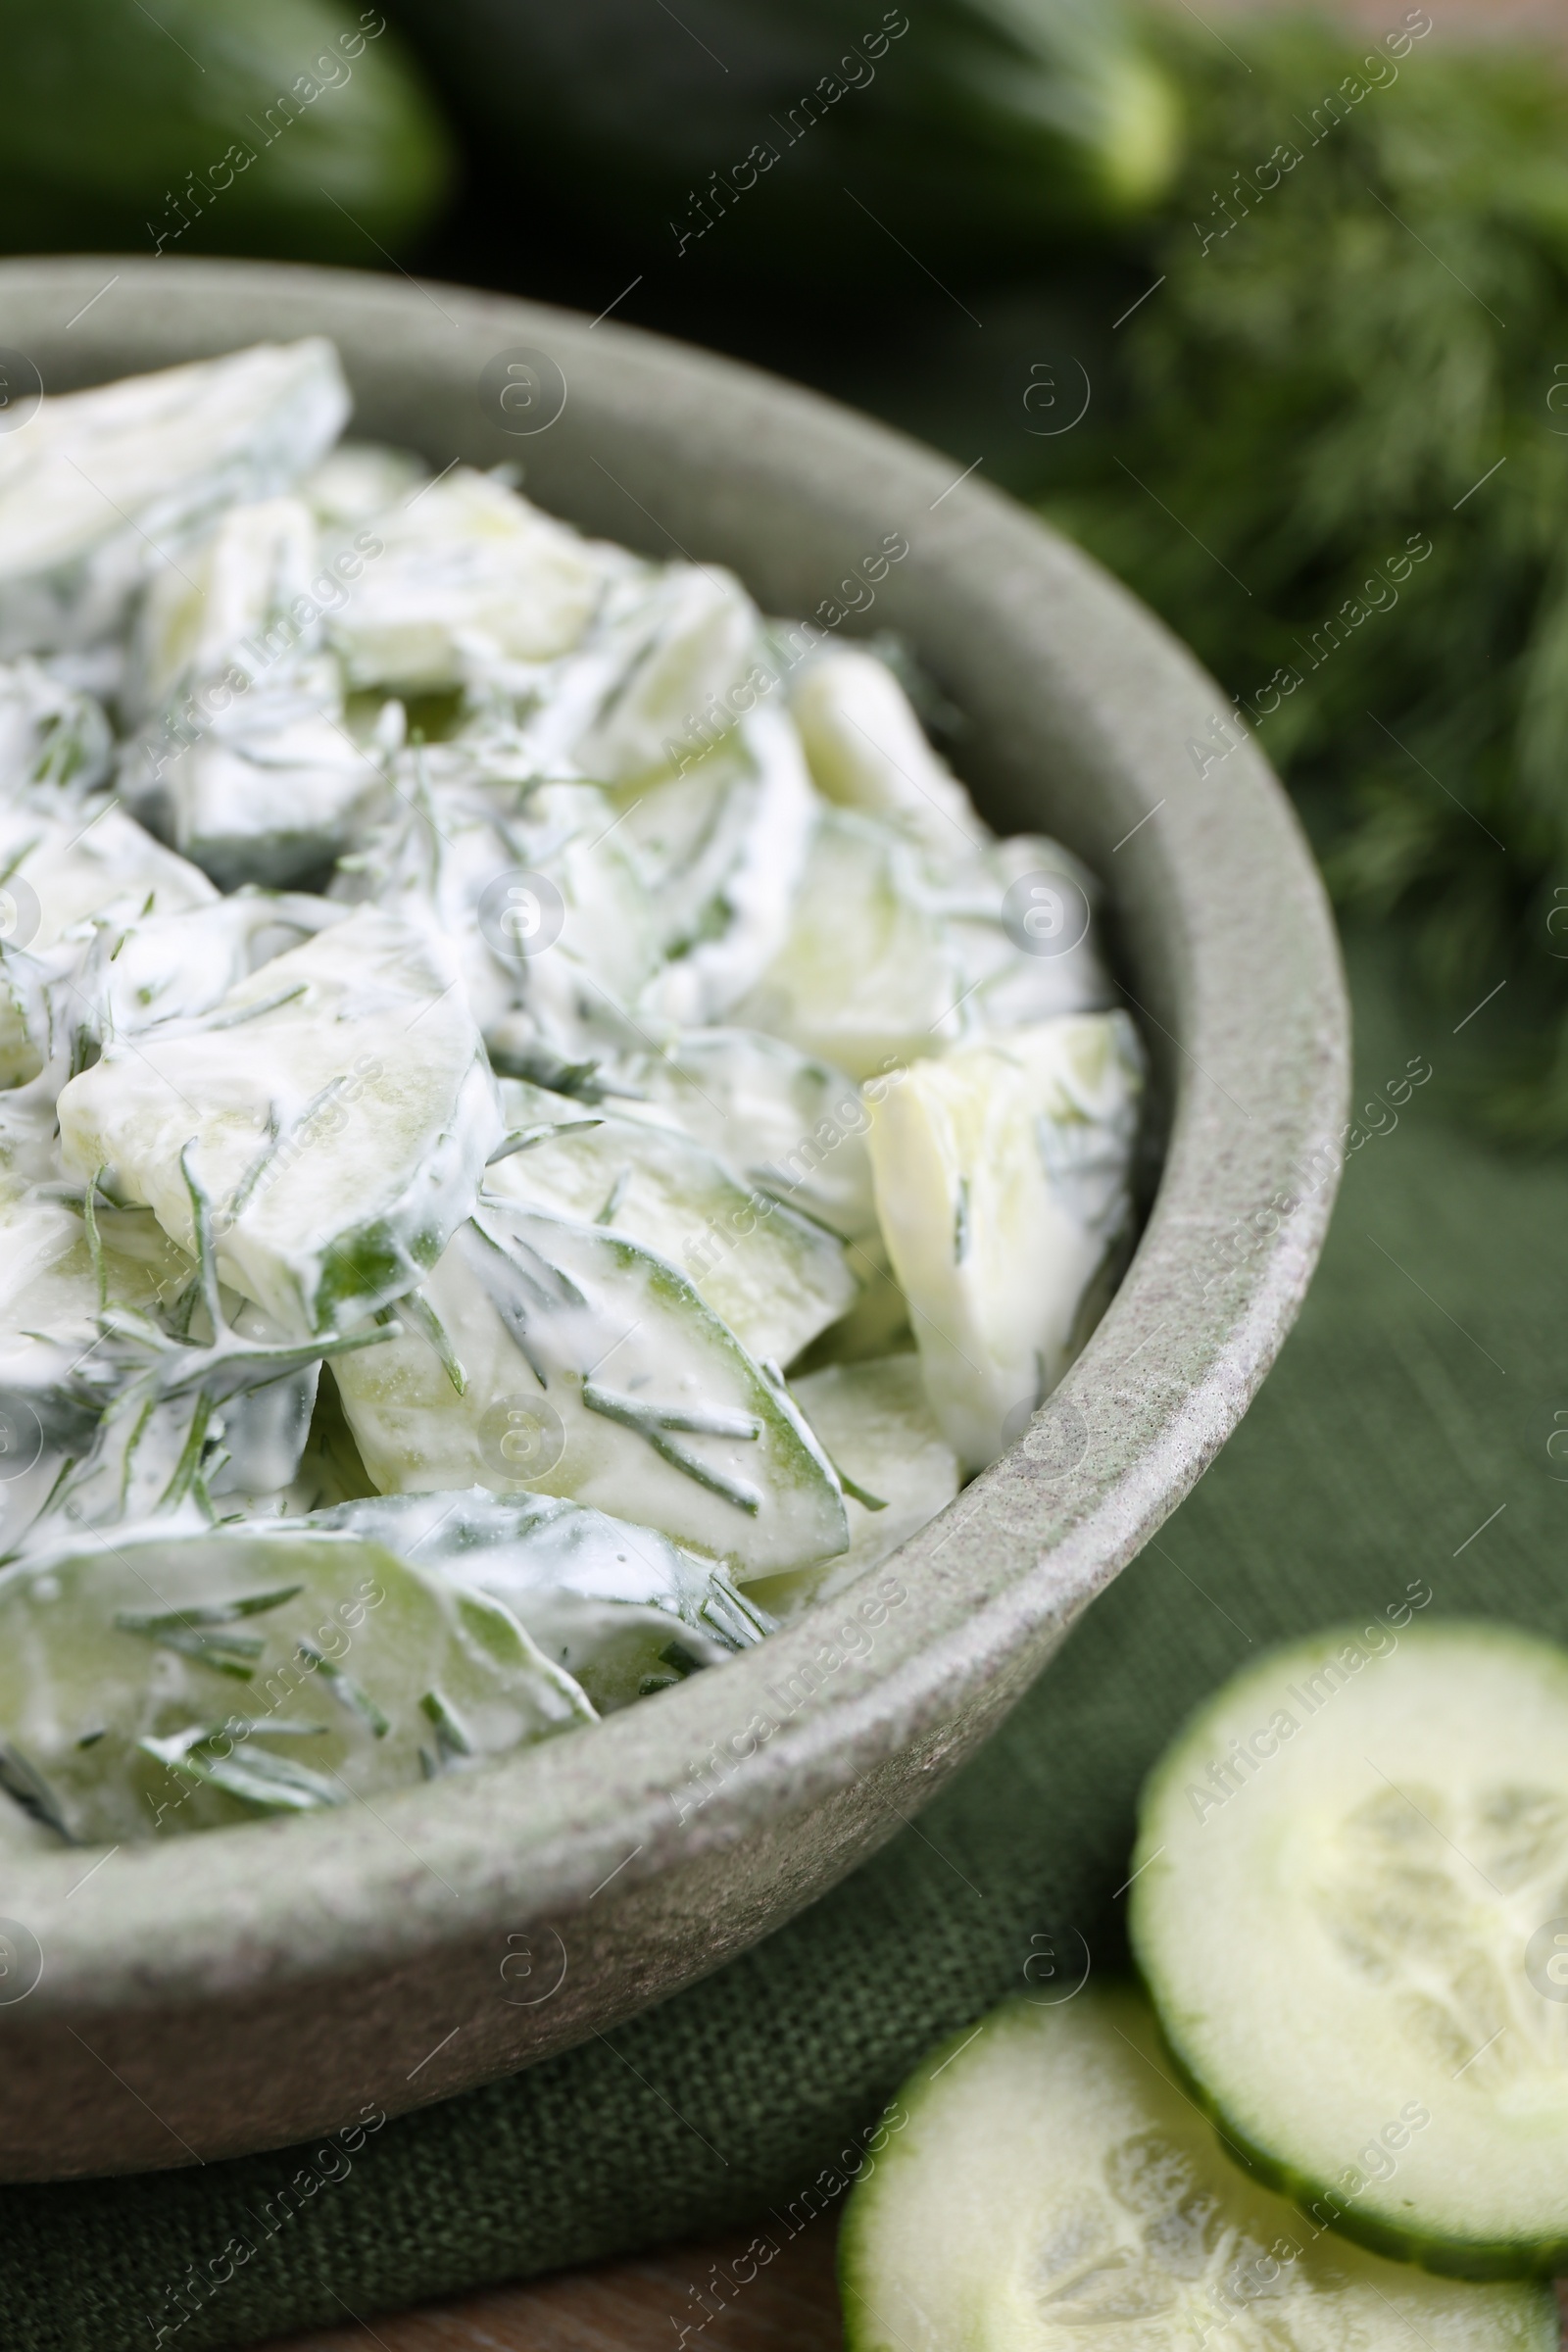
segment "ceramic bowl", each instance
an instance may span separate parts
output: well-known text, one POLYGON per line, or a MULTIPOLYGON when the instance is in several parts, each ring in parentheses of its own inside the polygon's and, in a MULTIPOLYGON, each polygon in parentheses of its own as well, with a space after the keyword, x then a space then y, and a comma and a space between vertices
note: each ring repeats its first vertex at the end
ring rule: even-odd
POLYGON ((842 608, 890 533, 908 542, 858 623, 902 631, 967 722, 962 767, 994 824, 1059 835, 1106 881, 1120 972, 1152 1055, 1162 1109, 1161 1171, 1132 1266, 1083 1355, 1017 1444, 892 1560, 898 1590, 854 1656, 834 1632, 858 1597, 819 1607, 751 1655, 497 1767, 330 1814, 110 1852, 42 1854, 12 1869, 0 1893, 16 1989, 42 1965, 25 1998, 0 1998, 0 2172, 22 2180, 162 2167, 274 2145, 330 2128, 370 2099, 395 2112, 514 2070, 681 1986, 788 1919, 892 1835, 999 1723, 1092 1597, 1154 1533, 1234 1428, 1278 1349, 1313 1269, 1336 1186, 1348 1082, 1347 1007, 1332 922, 1303 838, 1271 772, 1186 651, 1093 563, 957 465, 800 389, 614 323, 394 276, 165 258, 22 261, 0 265, 0 340, 61 390, 270 338, 330 334, 355 388, 357 431, 418 449, 433 466, 521 461, 529 494, 581 526, 662 557, 679 554, 732 565, 766 611, 799 616, 842 608))

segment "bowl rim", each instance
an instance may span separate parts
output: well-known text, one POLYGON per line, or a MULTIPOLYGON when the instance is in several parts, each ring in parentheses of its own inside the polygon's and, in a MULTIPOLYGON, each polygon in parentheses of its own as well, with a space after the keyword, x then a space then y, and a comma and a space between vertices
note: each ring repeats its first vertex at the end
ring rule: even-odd
POLYGON ((1085 742, 1157 803, 1111 854, 1164 963, 1163 1020, 1132 1000, 1166 1051, 1173 1077, 1168 1144, 1158 1188, 1130 1266, 1090 1343, 1019 1442, 870 1577, 897 1586, 864 1658, 822 1656, 863 1586, 810 1610, 757 1650, 603 1722, 588 1739, 550 1741, 485 1771, 379 1799, 370 1825, 358 1812, 254 1824, 136 1848, 29 1854, 8 1864, 5 1908, 29 1923, 47 1956, 34 2017, 161 2007, 385 1966, 528 1919, 583 1912, 612 1878, 624 1894, 674 1862, 718 1856, 878 1772, 922 1738, 926 1774, 966 1704, 998 1679, 1023 1687, 1076 1613, 1147 1542, 1224 1444, 1279 1349, 1319 1253, 1343 1159, 1348 1084, 1348 1017, 1332 920, 1305 841, 1275 777, 1245 731, 1225 757, 1222 796, 1190 789, 1226 698, 1170 634, 1088 558, 955 463, 819 396, 737 363, 607 320, 437 283, 266 263, 78 256, 0 263, 0 316, 8 341, 50 354, 48 381, 90 381, 192 354, 300 331, 326 316, 364 352, 382 342, 394 370, 444 347, 469 365, 507 343, 547 347, 572 383, 692 425, 704 415, 739 485, 785 482, 805 504, 855 470, 889 485, 923 524, 911 575, 1054 597, 1057 636, 1038 656, 1085 742), (254 329, 203 341, 209 320, 242 316, 254 329), (1139 681, 1119 694, 1107 651, 1139 681))

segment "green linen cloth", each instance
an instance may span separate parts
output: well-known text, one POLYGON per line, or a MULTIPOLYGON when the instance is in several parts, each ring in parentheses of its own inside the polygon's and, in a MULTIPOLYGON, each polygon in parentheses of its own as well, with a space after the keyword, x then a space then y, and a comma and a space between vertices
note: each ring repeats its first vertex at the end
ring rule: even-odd
POLYGON ((1360 1098, 1368 1103, 1415 1058, 1435 1075, 1407 1103, 1370 1109, 1348 1166, 1326 1257, 1296 1333, 1251 1413, 1192 1498, 1092 1610, 1007 1724, 909 1830, 793 1924, 686 1993, 529 2072, 390 2124, 323 2166, 313 2146, 159 2176, 0 2190, 0 2342, 7 2352, 201 2352, 732 2224, 756 2224, 775 2241, 841 2194, 887 2096, 929 2045, 1026 1984, 1040 1995, 1122 1959, 1122 1898, 1140 1779, 1198 1697, 1269 1642, 1429 1592, 1428 1616, 1487 1610, 1568 1637, 1568 1168, 1500 1158, 1451 1121, 1443 1090, 1490 1014, 1454 1041, 1449 1016, 1404 1007, 1369 974, 1358 985, 1360 1098), (321 2184, 269 2240, 254 2218, 304 2165, 321 2184), (182 2304, 181 2282, 228 2264, 232 2278, 182 2304), (258 2249, 235 2268, 231 2238, 258 2249))

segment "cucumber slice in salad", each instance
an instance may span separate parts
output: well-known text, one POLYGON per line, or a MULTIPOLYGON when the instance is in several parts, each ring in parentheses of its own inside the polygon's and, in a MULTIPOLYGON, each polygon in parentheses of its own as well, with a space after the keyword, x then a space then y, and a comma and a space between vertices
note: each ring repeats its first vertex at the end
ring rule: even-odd
POLYGON ((368 1471, 383 1493, 520 1488, 564 1496, 620 1519, 638 1521, 729 1564, 741 1581, 842 1552, 850 1541, 838 1480, 782 1384, 757 1365, 675 1267, 621 1236, 483 1196, 414 1300, 399 1305, 400 1335, 336 1364, 337 1387, 368 1471))
POLYGON ((664 1053, 645 1053, 616 1066, 616 1110, 675 1124, 734 1167, 747 1181, 850 1240, 878 1234, 866 1135, 870 1119, 857 1085, 847 1074, 759 1030, 713 1028, 684 1032, 664 1053))
POLYGON ((190 1263, 145 1212, 100 1212, 97 1262, 81 1216, 60 1201, 28 1193, 0 1199, 0 1549, 10 1552, 43 1502, 69 1455, 79 1459, 89 1451, 102 1403, 114 1391, 114 1376, 101 1346, 100 1312, 108 1298, 136 1311, 179 1295, 188 1279, 190 1263))
POLYGON ((923 2061, 888 2111, 847 2211, 839 2254, 848 2352, 1556 2352, 1556 2301, 1544 2286, 1456 2284, 1314 2232, 1300 2214, 1233 2166, 1174 2076, 1145 2004, 1130 1988, 1091 1989, 1051 2006, 1017 1998, 923 2061))
POLYGON ((582 773, 613 784, 661 774, 712 735, 715 723, 722 730, 744 705, 733 698, 756 649, 761 622, 751 601, 734 577, 712 567, 671 564, 648 584, 625 620, 618 649, 620 669, 573 751, 582 773))
POLYGON ((483 1761, 597 1719, 579 1686, 542 1652, 506 1608, 482 1592, 457 1590, 397 1558, 380 1543, 344 1533, 279 1529, 93 1542, 41 1567, 18 1564, 0 1582, 0 1789, 59 1835, 78 1844, 178 1834, 276 1813, 319 1811, 483 1761))
POLYGON ((0 460, 0 655, 94 646, 120 623, 159 556, 236 500, 270 497, 325 454, 337 436, 352 405, 335 350, 327 340, 312 337, 288 346, 264 345, 46 399, 25 433, 10 435, 0 460))
POLYGON ((63 814, 105 781, 114 759, 114 737, 108 715, 94 696, 63 682, 30 659, 0 664, 0 768, 10 800, 30 799, 42 808, 57 805, 63 814))
POLYGON ((666 915, 665 948, 669 960, 645 994, 644 1008, 658 1019, 690 1025, 722 1021, 787 941, 807 864, 814 817, 812 787, 799 744, 782 712, 763 704, 744 718, 705 760, 646 793, 647 807, 627 816, 651 892, 666 915))
POLYGON ((917 1357, 908 1352, 873 1360, 829 1365, 791 1382, 791 1393, 843 1483, 850 1537, 850 1549, 829 1561, 751 1587, 751 1597, 781 1618, 792 1616, 812 1599, 829 1599, 885 1558, 954 1499, 958 1488, 958 1464, 939 1430, 925 1397, 917 1357))
POLYGON ((316 1515, 310 1526, 341 1530, 374 1542, 460 1591, 479 1591, 504 1605, 549 1657, 572 1677, 598 1711, 608 1713, 759 1642, 773 1623, 737 1591, 723 1569, 685 1553, 652 1529, 622 1522, 565 1500, 517 1491, 503 1497, 477 1488, 458 1495, 437 1493, 367 1497, 316 1515))
POLYGON ((564 1098, 518 1081, 502 1081, 502 1101, 509 1133, 485 1179, 494 1193, 560 1215, 616 1230, 682 1266, 698 1293, 729 1326, 753 1357, 787 1365, 813 1337, 853 1305, 858 1287, 837 1237, 767 1197, 755 1194, 704 1147, 672 1128, 616 1116, 608 1101, 591 1111, 564 1098))
POLYGON ((34 801, 17 801, 0 809, 0 870, 8 883, 16 876, 24 881, 36 899, 36 927, 16 944, 39 952, 53 945, 63 933, 121 898, 139 901, 146 911, 168 913, 212 904, 219 895, 205 874, 179 855, 164 847, 113 802, 105 800, 96 810, 72 808, 54 816, 42 812, 34 801))
POLYGON ((464 467, 436 481, 376 518, 381 549, 328 627, 353 687, 387 685, 406 693, 458 686, 477 662, 542 660, 564 653, 582 634, 600 592, 604 568, 578 535, 489 475, 464 467))
POLYGON ((521 762, 514 730, 479 726, 446 743, 407 749, 391 762, 389 812, 332 881, 333 899, 372 902, 428 937, 436 954, 453 958, 496 1068, 549 1082, 551 1073, 577 1063, 577 1079, 612 1052, 641 1045, 645 1033, 627 1026, 623 1008, 634 1002, 658 961, 658 941, 652 903, 617 829, 614 807, 594 785, 564 781, 521 786, 511 769, 521 762), (544 918, 559 935, 537 956, 515 952, 528 936, 512 926, 544 918))
POLYGON ((211 1200, 221 1277, 291 1330, 327 1332, 400 1295, 432 1263, 466 1211, 501 1126, 496 1089, 456 974, 430 942, 394 917, 365 906, 240 983, 204 1018, 164 1024, 141 1045, 114 1046, 63 1090, 57 1106, 65 1171, 87 1183, 102 1174, 124 1201, 150 1206, 180 1247, 195 1250, 190 1175, 211 1200))
POLYGON ((790 692, 790 708, 816 786, 828 801, 903 825, 946 865, 987 838, 967 794, 930 745, 905 690, 883 660, 857 647, 834 647, 808 660, 790 692))
POLYGON ((1143 1802, 1129 1916, 1134 1947, 1173 2051, 1239 2148, 1323 2224, 1439 2271, 1483 2278, 1560 2270, 1568 2263, 1568 1986, 1560 1955, 1568 1953, 1568 1652, 1515 1629, 1463 1622, 1395 1629, 1383 1620, 1313 1636, 1248 1668, 1201 1708, 1150 1778, 1143 1802))
POLYGON ((217 892, 198 867, 159 844, 111 800, 101 802, 94 815, 79 808, 57 818, 25 801, 0 809, 0 908, 11 920, 12 942, 0 945, 0 1089, 18 1088, 41 1076, 60 1051, 72 1059, 69 1039, 90 1016, 91 982, 83 983, 113 946, 98 935, 143 914, 194 910, 218 905, 217 892))
POLYGON ((879 1212, 895 1274, 907 1299, 931 1402, 945 1435, 968 1469, 983 1468, 1015 1440, 1070 1363, 1086 1294, 1131 1214, 1126 1178, 1142 1085, 1142 1054, 1127 1014, 1119 1011, 1046 1021, 912 1066, 875 1107, 869 1141, 879 1212))
POLYGON ((788 935, 753 989, 734 1008, 734 1019, 769 1029, 862 1080, 939 1050, 956 1033, 956 1007, 963 989, 954 950, 933 908, 914 845, 892 826, 857 811, 829 808, 820 815, 795 902, 788 935))

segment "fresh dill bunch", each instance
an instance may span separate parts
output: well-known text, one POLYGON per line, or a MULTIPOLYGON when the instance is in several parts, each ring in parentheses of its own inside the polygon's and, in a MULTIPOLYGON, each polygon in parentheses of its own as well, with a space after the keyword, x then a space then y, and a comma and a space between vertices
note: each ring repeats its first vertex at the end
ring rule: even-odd
MULTIPOLYGON (((1166 34, 1190 110, 1189 164, 1146 252, 1156 289, 1117 332, 1122 378, 1109 421, 1062 443, 1046 509, 1163 613, 1224 683, 1264 750, 1311 808, 1341 903, 1405 918, 1423 979, 1452 1004, 1508 980, 1507 1069, 1493 1071, 1488 1114, 1522 1137, 1568 1140, 1568 82, 1553 59, 1515 51, 1440 49, 1414 8, 1393 33, 1364 41, 1309 21, 1237 27, 1245 62, 1206 37, 1166 34)), ((1224 769, 1194 751, 1194 789, 1223 791, 1224 769)))

